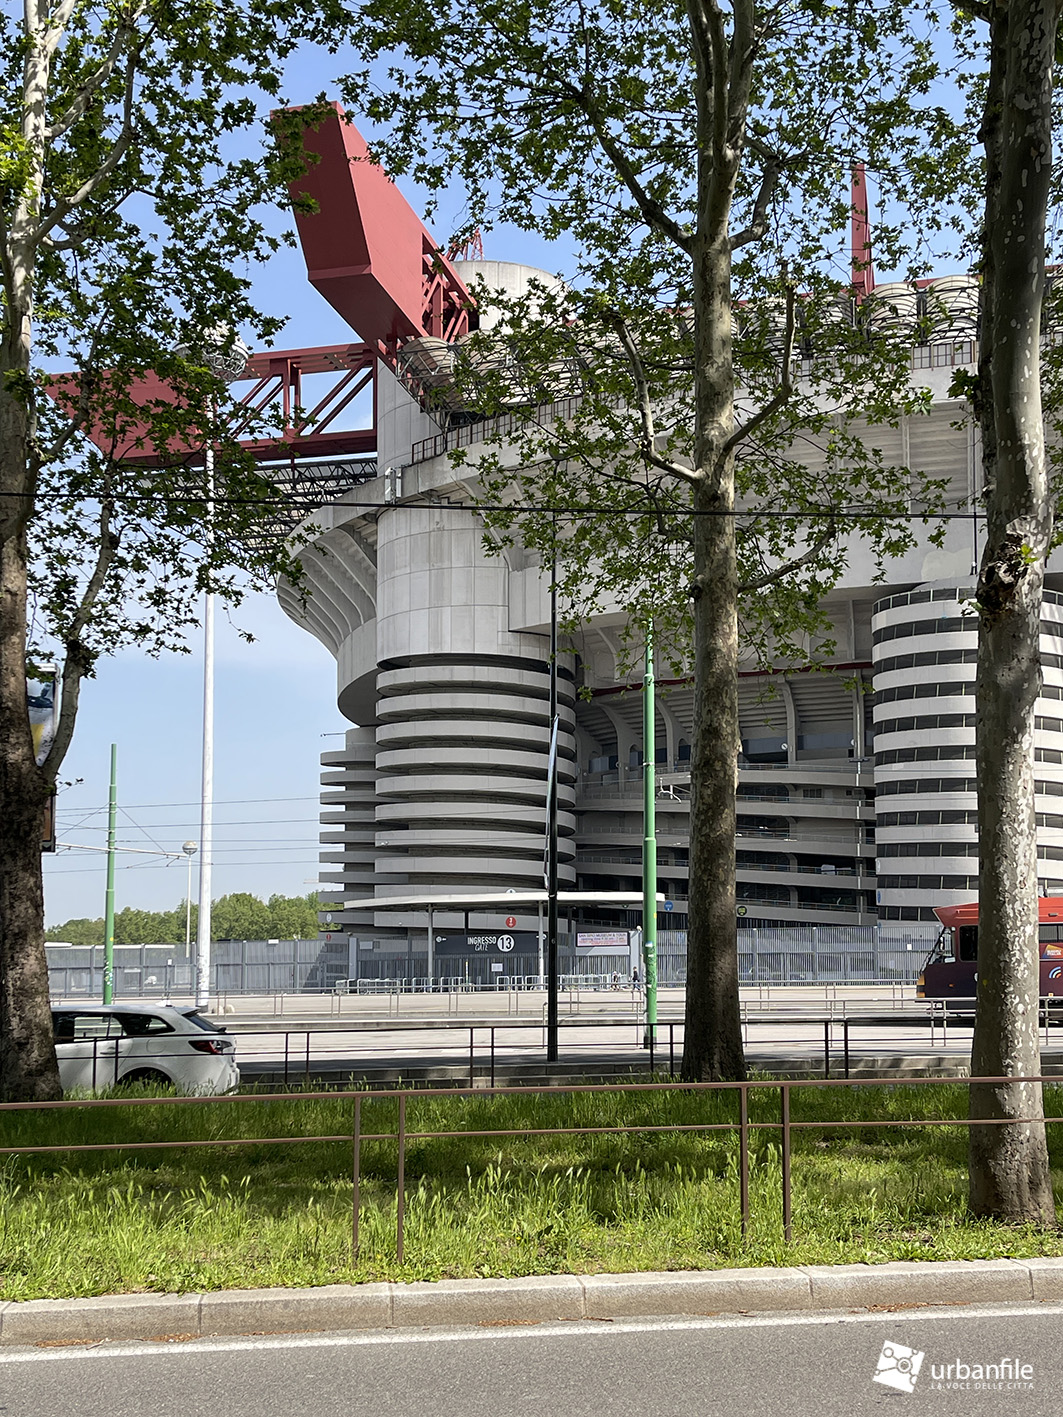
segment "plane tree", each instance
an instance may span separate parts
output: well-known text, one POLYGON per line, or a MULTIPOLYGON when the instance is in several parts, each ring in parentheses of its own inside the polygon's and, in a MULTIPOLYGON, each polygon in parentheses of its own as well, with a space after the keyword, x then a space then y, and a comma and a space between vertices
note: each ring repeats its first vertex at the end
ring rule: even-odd
MULTIPOLYGON (((423 8, 409 0, 366 0, 344 31, 363 63, 344 83, 345 99, 381 124, 375 151, 392 173, 410 172, 434 192, 458 182, 468 197, 468 230, 501 221, 568 243, 576 252, 566 283, 496 304, 500 322, 471 341, 461 378, 481 413, 506 413, 505 436, 476 463, 495 545, 514 537, 559 562, 558 579, 575 609, 606 603, 631 609, 636 640, 652 612, 658 631, 677 641, 694 683, 685 1077, 730 1080, 745 1075, 739 1020, 734 842, 741 624, 766 656, 830 656, 829 630, 818 608, 860 536, 886 556, 911 544, 912 474, 878 449, 873 430, 921 406, 908 380, 912 330, 892 330, 881 303, 856 312, 845 234, 851 212, 850 159, 865 158, 890 217, 876 224, 876 259, 881 268, 915 272, 945 208, 942 200, 965 154, 957 124, 928 95, 939 73, 932 11, 876 0, 846 6, 609 0, 538 0, 519 8, 488 0, 423 8)), ((917 496, 929 508, 936 489, 918 478, 917 496)))
POLYGON ((1040 990, 1037 831, 1035 808, 1035 710, 1041 687, 1040 630, 1043 585, 1048 555, 1059 539, 1054 522, 1054 476, 1046 446, 1045 417, 1058 409, 1059 359, 1042 357, 1046 288, 1046 222, 1053 191, 1054 71, 1058 53, 1060 5, 1046 0, 1006 5, 964 4, 962 19, 975 44, 988 49, 981 118, 983 219, 978 243, 983 281, 978 372, 958 378, 954 390, 971 400, 981 435, 986 538, 978 575, 977 768, 980 850, 977 1002, 971 1064, 973 1076, 1002 1079, 970 1086, 969 1204, 973 1214, 1054 1226, 1055 1218, 1041 1085, 1021 1080, 1040 1075, 1038 1009, 1040 990), (1057 403, 1043 401, 1042 376, 1055 381, 1057 403))
POLYGON ((253 534, 272 489, 256 479, 227 434, 225 389, 212 367, 219 324, 266 337, 277 327, 251 304, 248 266, 276 245, 264 223, 262 202, 283 187, 283 165, 261 137, 261 109, 279 95, 279 66, 306 28, 295 0, 245 0, 230 6, 160 0, 31 0, 2 19, 0 65, 6 76, 0 110, 0 808, 0 1099, 33 1100, 58 1096, 43 936, 41 845, 45 809, 73 734, 79 695, 102 655, 131 644, 150 654, 175 646, 196 615, 196 596, 208 587, 238 597, 241 571, 266 575, 289 562, 274 542, 253 534), (27 670, 55 658, 63 681, 58 726, 50 745, 34 748, 27 708, 27 670), (188 461, 207 441, 218 446, 213 494, 188 461), (153 369, 169 387, 144 400, 137 385, 153 369), (151 449, 163 459, 153 472, 133 464, 151 449))

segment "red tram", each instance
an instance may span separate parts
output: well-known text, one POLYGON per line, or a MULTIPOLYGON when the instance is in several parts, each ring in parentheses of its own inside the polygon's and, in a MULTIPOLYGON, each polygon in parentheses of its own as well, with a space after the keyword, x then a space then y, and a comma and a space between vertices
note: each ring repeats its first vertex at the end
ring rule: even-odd
MULTIPOLYGON (((976 991, 978 936, 978 902, 935 908, 934 912, 944 927, 917 981, 917 998, 974 998, 976 991)), ((1044 998, 1063 995, 1063 897, 1039 897, 1040 996, 1044 998)))

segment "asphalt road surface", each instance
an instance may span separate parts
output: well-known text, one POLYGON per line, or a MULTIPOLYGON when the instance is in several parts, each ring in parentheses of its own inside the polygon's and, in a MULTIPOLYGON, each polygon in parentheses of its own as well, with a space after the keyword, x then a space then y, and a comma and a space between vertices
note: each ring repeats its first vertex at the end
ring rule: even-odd
POLYGON ((1063 1409, 1063 1305, 1026 1305, 842 1315, 742 1317, 485 1327, 474 1330, 421 1330, 371 1334, 282 1336, 0 1351, 0 1417, 272 1417, 769 1417, 861 1417, 865 1414, 967 1413, 1057 1417, 1063 1409))

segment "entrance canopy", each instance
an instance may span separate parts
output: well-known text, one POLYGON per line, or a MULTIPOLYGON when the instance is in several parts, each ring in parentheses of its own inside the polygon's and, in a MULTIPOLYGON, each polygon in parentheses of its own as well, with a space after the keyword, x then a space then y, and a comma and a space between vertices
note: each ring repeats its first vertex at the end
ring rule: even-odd
MULTIPOLYGON (((414 908, 467 910, 482 907, 546 904, 549 898, 546 890, 514 891, 505 892, 437 893, 420 893, 401 896, 374 897, 343 901, 343 910, 406 910, 414 908)), ((608 906, 633 910, 641 909, 643 901, 640 892, 610 892, 558 891, 557 898, 559 905, 608 906)), ((656 899, 662 902, 666 898, 658 892, 656 899)))

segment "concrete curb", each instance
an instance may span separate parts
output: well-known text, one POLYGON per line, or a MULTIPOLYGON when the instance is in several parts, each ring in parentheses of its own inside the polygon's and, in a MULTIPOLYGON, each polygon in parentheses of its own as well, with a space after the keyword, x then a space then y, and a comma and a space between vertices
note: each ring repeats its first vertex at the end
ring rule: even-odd
POLYGON ((823 1311, 868 1308, 1063 1300, 1063 1258, 1035 1258, 937 1262, 896 1262, 877 1265, 805 1266, 686 1272, 537 1276, 513 1279, 446 1280, 433 1283, 337 1285, 306 1289, 235 1290, 200 1294, 141 1294, 0 1303, 0 1346, 55 1345, 272 1333, 523 1324, 555 1321, 782 1311, 823 1311))

